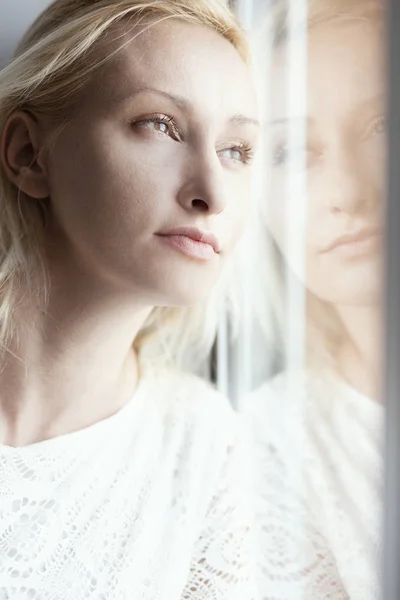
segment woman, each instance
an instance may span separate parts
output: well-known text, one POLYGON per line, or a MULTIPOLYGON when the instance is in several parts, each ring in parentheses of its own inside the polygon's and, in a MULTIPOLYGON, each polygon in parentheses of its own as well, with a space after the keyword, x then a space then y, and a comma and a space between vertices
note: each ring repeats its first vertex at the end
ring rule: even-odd
POLYGON ((227 7, 217 0, 56 0, 36 21, 22 40, 14 60, 0 75, 1 192, 0 253, 1 342, 3 350, 0 384, 1 443, 0 450, 0 598, 118 599, 253 598, 248 551, 249 522, 243 497, 246 482, 241 479, 240 431, 227 403, 209 385, 164 363, 208 342, 214 333, 207 298, 241 232, 246 215, 251 159, 258 132, 244 37, 227 7))
MULTIPOLYGON (((284 285, 284 265, 293 278, 306 286, 305 368, 286 369, 244 401, 243 409, 250 418, 255 440, 258 494, 257 530, 260 534, 260 584, 263 598, 279 598, 372 600, 379 598, 381 457, 382 407, 379 400, 381 291, 385 126, 385 63, 383 37, 383 4, 378 0, 309 0, 307 22, 294 23, 292 32, 305 31, 307 42, 306 115, 293 101, 287 110, 288 76, 288 32, 291 22, 282 3, 275 10, 271 54, 271 74, 269 146, 271 150, 270 193, 267 214, 271 248, 284 285), (289 250, 285 229, 287 211, 298 214, 299 195, 290 196, 288 190, 299 190, 306 179, 304 250, 304 269, 289 250), (290 125, 300 117, 305 124, 305 144, 289 149, 290 125), (288 172, 293 179, 288 187, 288 172)), ((300 356, 302 348, 292 350, 300 356)))

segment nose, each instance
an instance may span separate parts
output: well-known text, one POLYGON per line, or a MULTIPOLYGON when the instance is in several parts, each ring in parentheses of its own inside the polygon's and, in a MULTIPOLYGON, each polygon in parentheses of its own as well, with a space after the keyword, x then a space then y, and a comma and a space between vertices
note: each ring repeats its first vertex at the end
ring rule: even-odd
POLYGON ((178 203, 188 212, 193 213, 200 213, 210 215, 214 215, 222 213, 227 205, 227 195, 223 180, 223 171, 222 166, 216 152, 213 149, 206 153, 193 155, 190 160, 185 163, 184 168, 184 175, 183 182, 179 190, 177 198, 178 203))
POLYGON ((368 195, 368 173, 364 172, 357 157, 357 152, 350 149, 338 148, 331 152, 327 160, 325 175, 324 193, 328 204, 328 210, 333 214, 345 214, 350 216, 361 212, 369 200, 368 195))

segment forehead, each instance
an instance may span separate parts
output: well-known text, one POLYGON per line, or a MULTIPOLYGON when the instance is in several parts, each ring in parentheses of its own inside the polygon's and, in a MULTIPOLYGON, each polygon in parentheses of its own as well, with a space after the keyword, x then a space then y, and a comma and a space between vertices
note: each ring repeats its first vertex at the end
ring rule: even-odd
MULTIPOLYGON (((308 32, 307 49, 308 54, 305 81, 307 97, 307 107, 309 115, 317 117, 332 116, 351 110, 356 104, 363 104, 385 94, 385 61, 383 29, 377 22, 364 20, 347 19, 345 20, 334 20, 319 25, 308 32)), ((277 52, 271 70, 271 82, 275 82, 271 100, 271 110, 274 115, 288 116, 284 106, 287 101, 289 66, 285 47, 277 52)))
POLYGON ((201 108, 206 112, 208 108, 225 112, 254 112, 254 93, 248 67, 230 42, 211 28, 189 24, 175 19, 153 24, 138 33, 125 32, 118 41, 108 45, 106 51, 110 53, 124 43, 122 48, 96 72, 90 85, 92 89, 97 91, 95 102, 109 105, 115 105, 129 97, 130 92, 134 93, 136 88, 145 88, 152 87, 177 96, 185 97, 196 109, 201 108))

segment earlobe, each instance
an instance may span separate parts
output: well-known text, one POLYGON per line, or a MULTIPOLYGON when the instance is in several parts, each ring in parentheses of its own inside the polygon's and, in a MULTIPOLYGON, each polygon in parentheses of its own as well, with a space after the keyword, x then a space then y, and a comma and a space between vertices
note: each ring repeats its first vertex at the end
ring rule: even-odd
POLYGON ((0 157, 1 163, 7 177, 21 192, 32 198, 43 199, 49 196, 48 178, 44 162, 44 155, 43 151, 44 143, 43 131, 36 117, 27 111, 17 111, 10 116, 6 123, 1 136, 0 157))

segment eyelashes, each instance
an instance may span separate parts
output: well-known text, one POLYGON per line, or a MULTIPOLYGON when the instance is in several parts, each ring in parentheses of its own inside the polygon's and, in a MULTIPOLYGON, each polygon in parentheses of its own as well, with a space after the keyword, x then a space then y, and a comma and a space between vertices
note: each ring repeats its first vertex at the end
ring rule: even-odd
POLYGON ((182 141, 182 135, 173 118, 168 116, 164 114, 156 114, 137 120, 131 121, 131 125, 138 127, 151 129, 158 134, 170 136, 174 141, 182 141))
MULTIPOLYGON (((318 159, 324 156, 325 150, 329 153, 329 147, 325 148, 315 142, 311 142, 307 145, 301 145, 297 147, 290 147, 289 143, 285 139, 276 143, 272 150, 270 161, 273 167, 278 168, 292 161, 305 166, 310 167, 315 164, 318 159)), ((350 140, 349 144, 353 144, 355 153, 357 150, 357 143, 371 141, 379 136, 385 135, 387 130, 386 119, 384 115, 378 115, 368 122, 368 125, 362 129, 354 130, 353 136, 350 140)))
POLYGON ((282 143, 283 144, 280 144, 273 150, 271 158, 271 162, 272 166, 277 167, 285 163, 286 163, 288 155, 288 147, 286 144, 282 143))
POLYGON ((218 155, 224 155, 227 153, 231 153, 230 158, 235 161, 247 164, 251 163, 254 157, 254 152, 251 146, 245 143, 239 143, 232 146, 218 151, 218 155))
POLYGON ((379 115, 373 119, 366 129, 364 136, 367 138, 379 135, 382 135, 386 133, 386 119, 384 115, 379 115))
POLYGON ((289 145, 285 143, 282 143, 277 145, 275 149, 273 150, 271 160, 272 166, 277 167, 287 163, 290 160, 296 160, 296 161, 304 156, 304 160, 307 164, 311 157, 312 153, 310 150, 303 146, 296 148, 289 148, 289 145))
MULTIPOLYGON (((158 136, 171 138, 174 142, 184 142, 184 136, 173 118, 167 115, 161 113, 157 113, 143 117, 130 121, 131 126, 138 129, 146 129, 158 136)), ((254 151, 251 145, 245 142, 234 142, 230 145, 217 150, 218 155, 227 160, 238 163, 248 164, 252 162, 254 155, 254 151)))

